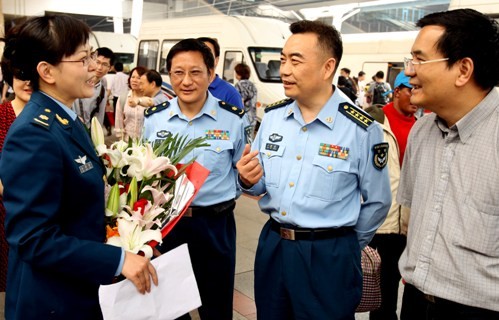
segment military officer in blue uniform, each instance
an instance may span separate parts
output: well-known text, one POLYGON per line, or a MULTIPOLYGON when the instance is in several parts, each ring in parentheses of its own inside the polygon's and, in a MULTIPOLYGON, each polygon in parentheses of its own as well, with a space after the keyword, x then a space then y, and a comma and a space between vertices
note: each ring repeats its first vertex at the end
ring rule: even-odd
POLYGON ((58 15, 32 18, 7 34, 4 55, 18 79, 29 80, 34 91, 24 110, 11 127, 6 138, 0 160, 0 178, 4 186, 4 204, 7 212, 5 227, 7 240, 9 244, 8 273, 5 309, 5 317, 10 320, 41 319, 102 319, 98 296, 99 284, 110 284, 117 275, 122 274, 133 282, 141 293, 149 291, 152 282, 157 283, 156 273, 149 260, 105 243, 104 180, 104 168, 98 158, 83 124, 77 118, 75 112, 70 109, 75 99, 91 97, 94 92, 96 62, 88 42, 90 30, 84 22, 70 17, 58 15))
MULTIPOLYGON (((185 39, 173 46, 167 57, 167 68, 170 75, 172 85, 177 97, 170 101, 149 109, 145 110, 144 137, 150 141, 161 140, 171 134, 178 134, 192 138, 205 137, 209 146, 196 149, 186 159, 190 159, 194 156, 200 164, 210 170, 210 174, 186 214, 166 237, 160 250, 165 252, 183 243, 188 243, 194 271, 199 288, 202 302, 199 312, 201 319, 232 320, 232 307, 235 267, 236 232, 233 211, 238 193, 236 164, 242 154, 246 140, 246 132, 252 132, 243 110, 214 98, 207 89, 214 76, 214 58, 209 48, 199 40, 185 39)), ((186 314, 183 319, 190 317, 186 314)))
POLYGON ((391 202, 391 194, 386 164, 387 144, 383 142, 382 129, 371 117, 358 108, 339 90, 330 84, 342 55, 342 45, 339 33, 332 27, 319 22, 301 21, 290 25, 292 34, 282 50, 280 71, 287 99, 267 107, 262 123, 251 149, 247 145, 243 156, 237 165, 240 175, 239 182, 247 193, 264 196, 258 201, 262 211, 270 216, 260 235, 255 264, 255 296, 258 320, 301 319, 354 319, 355 310, 361 298, 362 276, 360 260, 361 252, 385 218, 391 202))

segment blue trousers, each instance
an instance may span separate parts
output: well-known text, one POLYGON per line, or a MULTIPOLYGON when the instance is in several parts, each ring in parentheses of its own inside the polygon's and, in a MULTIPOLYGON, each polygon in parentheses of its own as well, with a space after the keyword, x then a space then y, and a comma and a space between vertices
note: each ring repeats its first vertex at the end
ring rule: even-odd
POLYGON ((360 260, 361 252, 356 234, 352 232, 342 236, 321 240, 283 240, 278 233, 270 230, 270 221, 263 227, 259 240, 255 262, 255 298, 258 320, 309 320, 314 319, 329 320, 355 320, 355 310, 361 299, 362 285, 362 273, 360 260))
MULTIPOLYGON (((168 235, 164 239, 160 251, 165 252, 187 242, 193 268, 200 294, 202 305, 198 310, 201 320, 231 320, 233 312, 233 298, 235 267, 236 241, 236 229, 233 211, 234 205, 219 213, 205 212, 201 208, 191 217, 183 217, 168 235)), ((191 319, 187 314, 178 319, 191 319)))

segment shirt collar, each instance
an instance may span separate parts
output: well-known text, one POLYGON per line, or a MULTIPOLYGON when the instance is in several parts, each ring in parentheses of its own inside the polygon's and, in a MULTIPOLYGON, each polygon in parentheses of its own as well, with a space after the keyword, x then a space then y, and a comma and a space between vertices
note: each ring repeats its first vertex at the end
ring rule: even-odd
POLYGON ((73 121, 75 120, 77 115, 76 114, 73 110, 69 108, 65 105, 59 101, 52 97, 42 91, 39 91, 43 94, 52 100, 60 106, 68 115, 73 121))
MULTIPOLYGON (((333 85, 334 92, 320 111, 317 116, 312 122, 316 121, 320 122, 332 130, 338 111, 338 105, 344 102, 348 102, 347 97, 339 90, 333 85)), ((284 118, 289 118, 287 117, 293 116, 298 122, 303 123, 303 119, 300 111, 296 101, 292 101, 294 102, 285 107, 284 118)))
POLYGON ((207 98, 201 110, 198 115, 197 115, 192 119, 187 119, 182 113, 178 104, 178 97, 176 97, 170 101, 170 110, 168 113, 168 120, 176 116, 187 121, 190 121, 203 116, 203 115, 207 115, 217 121, 218 113, 218 109, 217 111, 218 104, 220 100, 216 98, 207 90, 207 98))
POLYGON ((445 122, 437 116, 435 120, 438 127, 443 133, 448 133, 456 130, 460 139, 464 144, 469 139, 474 131, 489 117, 491 113, 495 111, 499 106, 497 102, 499 99, 499 94, 497 89, 493 88, 482 101, 478 104, 454 125, 452 127, 448 128, 445 122))

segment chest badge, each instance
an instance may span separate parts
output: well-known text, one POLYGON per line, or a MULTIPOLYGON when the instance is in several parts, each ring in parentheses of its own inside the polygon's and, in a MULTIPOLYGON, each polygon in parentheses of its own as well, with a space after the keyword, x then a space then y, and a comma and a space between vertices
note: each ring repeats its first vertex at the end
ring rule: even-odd
POLYGON ((161 130, 156 133, 157 137, 163 139, 171 135, 171 132, 170 132, 166 130, 161 130))
POLYGON ((280 135, 276 133, 274 133, 269 136, 269 140, 272 142, 279 142, 283 140, 283 136, 280 135))
POLYGON ((214 130, 206 130, 205 132, 205 136, 207 140, 230 140, 230 132, 227 130, 220 130, 216 129, 214 130))
POLYGON ((386 143, 380 143, 373 146, 373 164, 376 169, 381 170, 386 166, 388 158, 387 157, 389 148, 388 143, 384 142, 386 143))
POLYGON ((319 151, 319 155, 329 157, 345 160, 348 158, 349 154, 349 148, 325 143, 320 143, 319 151))
POLYGON ((78 156, 78 158, 76 159, 74 159, 76 163, 82 164, 78 167, 79 169, 81 174, 82 174, 94 168, 92 162, 87 162, 87 156, 78 156))

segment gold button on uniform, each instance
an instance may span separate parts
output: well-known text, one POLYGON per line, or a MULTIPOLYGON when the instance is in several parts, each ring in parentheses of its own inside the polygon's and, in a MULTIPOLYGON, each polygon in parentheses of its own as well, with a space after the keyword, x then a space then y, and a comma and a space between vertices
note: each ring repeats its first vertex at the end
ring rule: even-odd
POLYGON ((330 173, 333 169, 333 168, 330 164, 327 168, 327 169, 330 173))
POLYGON ((217 147, 216 150, 218 152, 220 152, 221 148, 220 150, 220 147, 217 147))
POLYGON ((307 127, 303 127, 302 130, 304 132, 308 131, 307 130, 307 127))
POLYGON ((271 155, 271 153, 269 152, 267 152, 267 156, 270 157, 271 155))
POLYGON ((281 214, 282 216, 286 216, 287 212, 286 214, 286 211, 282 211, 281 214))
POLYGON ((189 121, 188 125, 189 123, 189 126, 192 126, 193 123, 191 122, 193 121, 189 121))
POLYGON ((299 155, 297 156, 296 157, 297 160, 301 160, 303 158, 299 155))
POLYGON ((294 185, 294 182, 290 182, 289 185, 290 187, 294 187, 295 183, 294 185))

